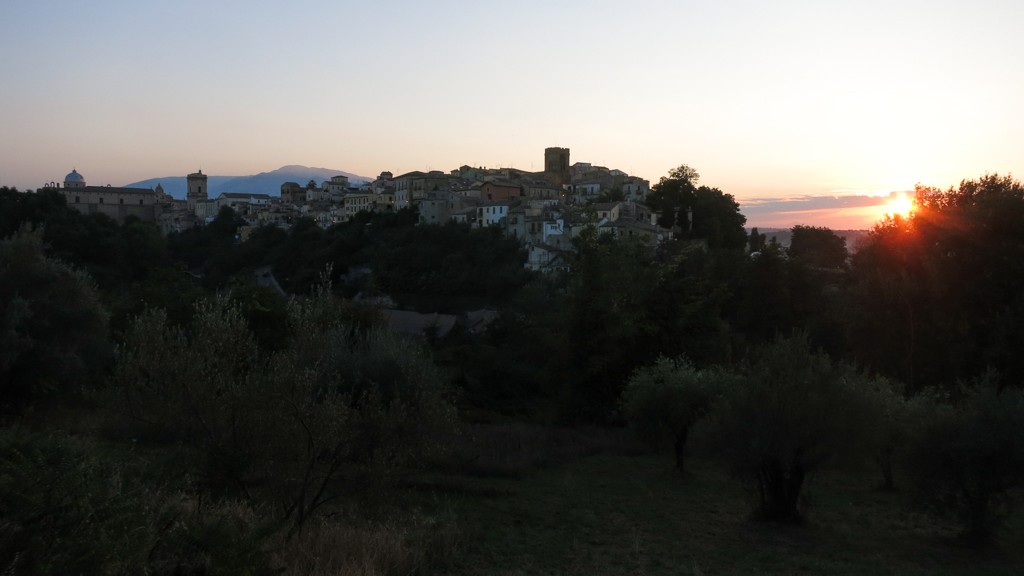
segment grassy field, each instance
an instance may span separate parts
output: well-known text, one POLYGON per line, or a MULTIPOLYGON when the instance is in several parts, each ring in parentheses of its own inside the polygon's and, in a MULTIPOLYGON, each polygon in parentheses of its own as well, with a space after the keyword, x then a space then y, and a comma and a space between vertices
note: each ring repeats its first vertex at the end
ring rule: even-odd
MULTIPOLYGON (((221 501, 186 490, 167 490, 160 487, 194 486, 180 461, 189 457, 174 446, 150 449, 94 440, 89 433, 67 445, 73 451, 107 463, 128 462, 120 474, 132 473, 180 520, 184 541, 168 540, 168 555, 194 554, 196 563, 209 559, 210 573, 238 573, 234 555, 262 549, 272 565, 288 576, 445 574, 454 576, 621 575, 835 574, 839 575, 1024 574, 1024 512, 1012 517, 993 548, 975 549, 960 542, 956 524, 909 508, 902 494, 874 489, 881 478, 872 473, 826 472, 810 479, 805 495, 805 522, 799 526, 751 521, 751 498, 717 461, 691 457, 685 477, 675 473, 671 457, 643 454, 627 435, 602 429, 551 429, 512 423, 492 426, 469 426, 448 456, 428 473, 416 472, 376 490, 348 494, 327 508, 295 538, 286 538, 287 526, 259 542, 252 530, 277 518, 276 510, 238 499, 221 501), (224 537, 191 541, 225 526, 238 528, 224 537), (206 540, 225 548, 210 560, 206 540)), ((148 516, 106 514, 107 522, 98 527, 84 526, 83 551, 96 544, 92 532, 104 528, 113 551, 139 552, 129 544, 118 548, 123 521, 152 522, 148 516)), ((112 494, 133 507, 141 497, 124 482, 116 491, 100 474, 93 483, 65 482, 82 490, 105 487, 99 502, 112 494)), ((89 512, 94 499, 74 509, 89 512)), ((7 487, 15 494, 26 492, 20 485, 7 487)))
POLYGON ((716 463, 694 459, 689 473, 684 478, 673 472, 668 457, 601 454, 546 468, 520 478, 436 477, 415 492, 413 506, 427 495, 458 522, 461 536, 458 549, 435 573, 467 575, 606 574, 1019 574, 1024 573, 1024 534, 1019 519, 1007 527, 995 549, 977 550, 959 544, 956 525, 908 509, 900 495, 872 489, 873 478, 834 473, 813 477, 807 493, 806 522, 798 526, 751 521, 749 495, 716 463))

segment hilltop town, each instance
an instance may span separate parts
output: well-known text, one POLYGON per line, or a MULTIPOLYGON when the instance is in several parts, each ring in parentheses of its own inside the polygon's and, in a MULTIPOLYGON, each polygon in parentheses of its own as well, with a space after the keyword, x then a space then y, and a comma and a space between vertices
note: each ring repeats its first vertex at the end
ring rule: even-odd
POLYGON ((450 171, 415 171, 395 176, 386 170, 371 182, 351 182, 347 176, 337 175, 319 183, 282 182, 280 196, 226 191, 215 198, 209 198, 208 176, 200 171, 188 175, 187 198, 178 200, 165 193, 159 184, 153 189, 86 185, 85 177, 74 170, 65 177, 63 184, 53 183, 46 187, 61 191, 69 206, 83 213, 103 213, 120 222, 131 216, 157 224, 164 233, 180 232, 211 221, 226 207, 247 223, 239 232, 242 240, 258 226, 273 225, 288 228, 300 218, 310 218, 324 229, 348 221, 361 212, 391 212, 415 207, 421 224, 463 223, 473 227, 499 227, 506 236, 519 240, 529 253, 527 267, 538 272, 564 269, 564 253, 572 248, 571 240, 590 224, 614 236, 636 237, 654 245, 671 236, 671 230, 657 226, 657 216, 645 203, 650 187, 649 181, 618 170, 582 162, 570 163, 570 149, 554 147, 544 150, 544 171, 532 172, 511 168, 489 169, 465 165, 450 171))

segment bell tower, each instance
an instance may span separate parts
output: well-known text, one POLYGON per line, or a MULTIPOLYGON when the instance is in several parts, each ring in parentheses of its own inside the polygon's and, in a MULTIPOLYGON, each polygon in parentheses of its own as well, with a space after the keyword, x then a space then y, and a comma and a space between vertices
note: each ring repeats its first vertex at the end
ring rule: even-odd
POLYGON ((194 213, 198 201, 204 201, 208 200, 208 176, 201 173, 201 169, 196 173, 192 173, 187 176, 187 201, 189 210, 194 213))

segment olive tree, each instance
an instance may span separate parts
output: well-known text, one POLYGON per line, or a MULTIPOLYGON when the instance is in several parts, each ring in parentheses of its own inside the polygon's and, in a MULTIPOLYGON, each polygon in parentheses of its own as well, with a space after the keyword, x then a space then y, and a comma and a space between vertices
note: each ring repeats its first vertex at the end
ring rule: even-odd
POLYGON ((717 415, 717 439, 737 476, 757 490, 759 514, 763 519, 793 521, 800 520, 800 498, 807 478, 829 462, 852 456, 860 449, 860 420, 868 404, 856 381, 859 377, 854 371, 833 363, 827 355, 812 352, 804 335, 790 338, 777 338, 771 343, 755 351, 743 366, 741 379, 725 398, 717 415))
POLYGON ((896 476, 897 470, 905 474, 907 454, 912 437, 928 417, 933 408, 934 399, 923 393, 907 397, 904 384, 884 377, 863 377, 861 381, 861 391, 870 403, 870 409, 864 415, 862 426, 867 454, 882 475, 881 489, 891 491, 897 489, 896 476))
POLYGON ((717 369, 698 370, 684 357, 673 359, 660 356, 654 364, 637 370, 631 377, 624 390, 622 398, 623 411, 631 427, 641 439, 656 448, 672 449, 675 459, 675 468, 680 472, 684 471, 686 445, 691 428, 710 411, 720 396, 724 383, 730 379, 729 374, 717 369))

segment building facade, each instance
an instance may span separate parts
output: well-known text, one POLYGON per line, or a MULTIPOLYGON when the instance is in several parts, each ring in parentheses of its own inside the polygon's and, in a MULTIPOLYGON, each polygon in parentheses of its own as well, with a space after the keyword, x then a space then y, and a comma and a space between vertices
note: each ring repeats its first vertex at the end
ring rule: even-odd
POLYGON ((162 203, 170 203, 170 198, 162 193, 162 188, 158 191, 142 188, 132 188, 105 186, 88 186, 83 175, 74 170, 64 178, 63 185, 52 182, 43 188, 57 190, 62 193, 68 206, 84 214, 103 214, 119 222, 123 222, 131 216, 147 222, 156 222, 162 211, 162 203))

